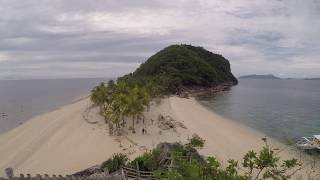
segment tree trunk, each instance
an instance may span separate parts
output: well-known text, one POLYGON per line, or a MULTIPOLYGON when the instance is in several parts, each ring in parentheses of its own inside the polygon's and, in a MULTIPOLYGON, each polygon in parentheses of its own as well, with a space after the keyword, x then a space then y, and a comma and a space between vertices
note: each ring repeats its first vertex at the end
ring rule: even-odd
POLYGON ((125 118, 126 117, 122 116, 122 127, 125 127, 125 118))
POLYGON ((105 123, 107 124, 108 123, 109 124, 108 120, 106 116, 104 116, 105 123))
POLYGON ((116 135, 119 136, 120 134, 120 123, 118 121, 116 124, 116 135))
POLYGON ((110 122, 108 126, 109 126, 109 135, 112 136, 113 134, 113 126, 110 122))
POLYGON ((135 125, 135 116, 132 116, 132 123, 133 121, 132 128, 132 133, 136 133, 134 125, 135 125))

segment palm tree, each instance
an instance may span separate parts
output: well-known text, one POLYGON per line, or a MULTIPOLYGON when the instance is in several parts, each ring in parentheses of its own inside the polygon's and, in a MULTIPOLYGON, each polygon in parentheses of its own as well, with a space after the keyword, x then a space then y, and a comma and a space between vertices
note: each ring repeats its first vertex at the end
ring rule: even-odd
POLYGON ((94 87, 91 91, 91 99, 94 104, 99 105, 101 104, 100 91, 102 86, 103 88, 104 84, 105 83, 102 83, 98 86, 94 87))
POLYGON ((109 86, 105 86, 105 84, 103 83, 99 83, 101 84, 97 86, 92 90, 91 99, 95 105, 99 106, 100 110, 100 113, 104 116, 105 122, 109 124, 109 128, 110 132, 113 131, 111 130, 113 125, 111 123, 113 122, 109 121, 110 119, 110 108, 113 101, 113 92, 114 87, 109 86))
POLYGON ((135 119, 139 116, 141 116, 145 108, 149 102, 149 96, 145 89, 144 88, 140 88, 136 87, 129 90, 128 103, 128 114, 131 116, 132 120, 132 132, 135 133, 135 119))
POLYGON ((91 92, 91 99, 94 104, 100 107, 100 111, 102 111, 106 102, 107 102, 110 97, 107 95, 109 95, 108 90, 109 90, 108 87, 107 88, 103 82, 101 83, 100 84, 100 85, 95 87, 91 92))
POLYGON ((125 123, 125 117, 128 116, 128 90, 129 88, 127 84, 123 82, 119 82, 115 88, 113 95, 114 98, 113 99, 117 105, 118 107, 120 118, 122 121, 122 127, 124 127, 125 123))
POLYGON ((119 107, 120 107, 119 109, 121 113, 120 115, 121 117, 122 123, 122 127, 126 126, 125 125, 125 117, 129 115, 128 100, 128 99, 127 95, 123 94, 119 95, 119 107))
POLYGON ((112 122, 114 121, 112 121, 113 115, 112 104, 110 104, 106 106, 105 105, 104 114, 103 113, 105 120, 108 125, 109 129, 109 135, 112 135, 113 133, 113 126, 112 122))
POLYGON ((144 109, 149 106, 150 99, 156 95, 158 90, 157 83, 153 82, 145 84, 145 81, 133 81, 134 79, 130 82, 124 81, 119 81, 115 84, 113 81, 109 81, 107 86, 103 83, 97 86, 92 90, 91 99, 95 105, 99 106, 101 111, 103 114, 107 123, 109 124, 110 134, 112 134, 113 130, 113 125, 115 125, 118 133, 121 127, 120 123, 122 120, 122 128, 125 124, 125 117, 131 117, 132 121, 132 133, 135 133, 135 122, 136 118, 143 116, 144 109))
POLYGON ((115 124, 116 128, 116 132, 118 136, 119 135, 120 127, 120 112, 118 107, 116 106, 112 106, 113 110, 112 109, 111 121, 114 125, 115 124))
POLYGON ((108 119, 109 128, 110 134, 112 134, 114 125, 115 125, 117 134, 119 133, 120 129, 121 125, 120 127, 121 113, 121 107, 119 103, 115 100, 109 105, 108 105, 106 109, 105 110, 105 118, 108 119))
POLYGON ((132 133, 135 133, 135 126, 134 128, 135 122, 135 118, 137 111, 138 100, 137 99, 138 95, 137 97, 137 92, 136 88, 132 88, 130 89, 129 90, 128 97, 127 99, 128 103, 128 107, 127 112, 130 117, 131 115, 132 121, 132 133))

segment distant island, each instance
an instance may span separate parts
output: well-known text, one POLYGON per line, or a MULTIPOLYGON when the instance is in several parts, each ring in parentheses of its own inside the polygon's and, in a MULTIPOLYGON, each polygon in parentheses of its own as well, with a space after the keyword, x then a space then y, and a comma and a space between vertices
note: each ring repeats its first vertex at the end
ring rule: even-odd
POLYGON ((240 76, 239 79, 282 79, 278 77, 271 74, 262 75, 258 75, 255 74, 251 75, 240 76))
POLYGON ((320 80, 320 78, 304 78, 304 80, 320 80))

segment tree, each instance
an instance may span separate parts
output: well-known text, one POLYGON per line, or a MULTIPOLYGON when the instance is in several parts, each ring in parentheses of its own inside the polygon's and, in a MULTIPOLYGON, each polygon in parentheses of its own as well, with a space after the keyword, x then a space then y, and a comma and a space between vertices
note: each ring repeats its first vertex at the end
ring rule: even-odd
POLYGON ((141 107, 140 101, 139 100, 138 93, 139 89, 136 87, 129 90, 128 103, 128 115, 131 116, 132 120, 132 133, 135 133, 135 119, 137 114, 138 114, 141 107))
POLYGON ((103 105, 107 98, 107 92, 106 94, 107 89, 104 83, 102 81, 99 86, 93 87, 95 88, 91 91, 92 95, 91 93, 91 99, 93 103, 101 107, 99 108, 102 109, 103 109, 103 105))
POLYGON ((106 161, 102 163, 101 168, 105 170, 106 169, 111 173, 116 171, 120 169, 122 166, 126 165, 127 161, 129 160, 127 156, 124 154, 118 153, 120 154, 114 154, 111 158, 106 161))
POLYGON ((250 151, 244 156, 242 165, 246 170, 246 176, 251 179, 257 180, 258 179, 269 179, 267 178, 286 180, 291 178, 297 171, 301 169, 302 164, 295 158, 287 160, 280 161, 280 157, 277 156, 276 153, 268 143, 266 138, 262 138, 266 145, 258 152, 250 151))
POLYGON ((193 148, 203 148, 204 146, 205 140, 201 138, 201 137, 196 134, 193 134, 192 138, 190 139, 188 144, 187 145, 193 148))
POLYGON ((139 118, 144 118, 143 113, 145 109, 149 107, 150 100, 155 97, 161 93, 161 89, 158 81, 152 78, 146 77, 136 77, 132 75, 134 74, 130 74, 125 76, 118 79, 116 83, 112 80, 109 81, 107 87, 103 82, 97 86, 92 90, 91 99, 94 104, 100 107, 101 114, 105 117, 105 120, 109 125, 111 135, 113 131, 113 127, 116 127, 117 132, 119 132, 120 128, 124 127, 126 123, 125 121, 126 117, 130 117, 132 121, 132 133, 135 133, 135 121, 139 118))

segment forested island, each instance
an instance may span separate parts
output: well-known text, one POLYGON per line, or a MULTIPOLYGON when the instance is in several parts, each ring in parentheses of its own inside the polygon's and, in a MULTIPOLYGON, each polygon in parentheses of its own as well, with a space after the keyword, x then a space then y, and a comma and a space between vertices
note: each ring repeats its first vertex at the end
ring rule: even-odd
POLYGON ((229 61, 222 56, 208 51, 201 47, 197 47, 189 45, 171 45, 152 56, 134 72, 118 78, 115 83, 112 79, 106 86, 103 82, 92 90, 91 100, 99 107, 109 126, 111 135, 115 131, 119 134, 119 130, 127 124, 124 119, 129 116, 132 120, 132 124, 130 128, 135 134, 135 120, 143 118, 141 116, 145 109, 149 104, 150 100, 157 96, 175 94, 181 94, 185 91, 202 88, 207 89, 213 89, 221 85, 229 86, 237 84, 237 80, 231 72, 229 61))

